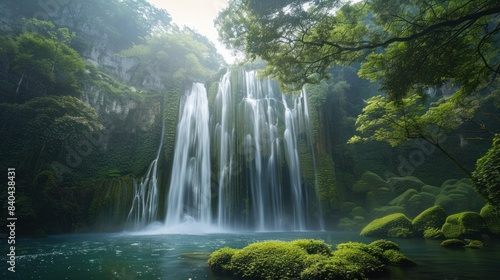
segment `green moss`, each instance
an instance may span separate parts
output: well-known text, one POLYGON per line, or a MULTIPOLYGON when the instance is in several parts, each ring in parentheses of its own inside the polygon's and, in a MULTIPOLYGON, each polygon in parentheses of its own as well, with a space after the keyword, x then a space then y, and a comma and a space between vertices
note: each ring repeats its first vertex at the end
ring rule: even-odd
POLYGON ((417 215, 424 210, 434 205, 435 199, 435 195, 429 193, 421 192, 423 193, 416 194, 411 197, 410 198, 407 202, 406 207, 405 205, 406 213, 406 214, 411 215, 409 216, 413 217, 417 215))
POLYGON ((308 253, 304 249, 286 242, 274 241, 266 241, 252 244, 234 253, 231 259, 231 266, 235 274, 242 278, 271 279, 283 279, 285 275, 288 278, 298 278, 305 267, 303 261, 308 253))
POLYGON ((400 213, 395 213, 375 220, 370 223, 361 231, 360 235, 370 237, 387 237, 390 229, 399 228, 404 228, 411 229, 411 221, 404 214, 400 213))
POLYGON ((426 239, 431 239, 435 240, 440 239, 444 239, 444 235, 441 230, 440 228, 427 228, 423 233, 423 237, 426 239))
POLYGON ((330 245, 321 240, 307 239, 301 239, 290 242, 291 245, 297 246, 305 250, 309 254, 318 254, 327 256, 331 255, 332 250, 330 245))
POLYGON ((339 244, 333 254, 329 245, 319 240, 296 240, 291 242, 267 241, 251 244, 240 250, 225 248, 220 249, 211 254, 207 264, 216 275, 230 275, 239 279, 308 279, 315 280, 320 279, 324 280, 333 279, 343 280, 354 279, 366 279, 379 276, 388 272, 388 265, 409 266, 411 261, 398 251, 399 247, 396 243, 385 240, 375 241, 368 245, 360 242, 351 242, 339 244))
POLYGON ((393 206, 397 206, 404 207, 406 206, 410 198, 414 195, 419 194, 417 193, 419 192, 414 189, 408 189, 403 193, 389 202, 389 205, 393 206))
POLYGON ((356 182, 352 187, 352 191, 356 193, 366 193, 370 191, 373 191, 379 188, 387 188, 388 186, 387 182, 384 181, 381 177, 376 174, 372 172, 369 171, 364 173, 361 177, 361 179, 356 182))
POLYGON ((486 227, 483 219, 478 213, 472 212, 461 212, 447 217, 446 221, 441 230, 446 238, 457 238, 476 237, 480 236, 486 227))
POLYGON ((410 238, 415 236, 415 234, 410 228, 402 227, 395 227, 397 228, 392 228, 388 230, 387 235, 387 237, 398 238, 410 238))
POLYGON ((351 202, 345 202, 341 204, 340 209, 341 213, 347 214, 351 212, 351 210, 355 208, 357 205, 355 203, 351 202))
POLYGON ((444 240, 440 245, 442 247, 453 249, 463 249, 466 244, 465 242, 459 239, 446 239, 448 240, 444 240))
POLYGON ((231 259, 234 254, 237 250, 232 248, 226 247, 224 247, 212 253, 209 258, 207 262, 209 266, 216 274, 220 274, 222 275, 226 274, 230 274, 232 269, 231 264, 231 259))
POLYGON ((369 244, 369 246, 381 248, 380 249, 383 251, 390 250, 394 250, 399 251, 399 245, 396 243, 395 242, 383 239, 381 239, 379 240, 373 241, 373 242, 369 244))
POLYGON ((411 259, 407 257, 403 254, 397 250, 391 250, 386 250, 383 254, 386 259, 387 259, 388 263, 399 266, 404 267, 409 267, 416 266, 416 263, 411 259))
POLYGON ((476 168, 473 174, 474 186, 475 190, 491 205, 498 209, 500 208, 500 138, 500 134, 496 134, 491 148, 484 156, 477 161, 476 168))
POLYGON ((404 177, 397 177, 389 178, 387 182, 392 191, 396 193, 398 195, 403 193, 411 189, 418 190, 422 189, 420 188, 426 184, 416 177, 412 176, 406 176, 404 177))
POLYGON ((429 185, 425 185, 421 187, 421 192, 429 193, 432 194, 436 195, 440 194, 441 190, 439 187, 437 187, 429 185))
POLYGON ((489 204, 487 204, 481 209, 480 214, 483 218, 487 227, 489 231, 495 234, 500 235, 500 211, 497 211, 494 207, 489 204))
POLYGON ((478 240, 472 240, 464 247, 474 249, 482 249, 483 247, 484 246, 482 241, 478 240))
POLYGON ((353 208, 349 215, 351 217, 359 216, 363 216, 363 217, 367 215, 366 209, 365 211, 362 207, 358 206, 354 208, 353 208))
POLYGON ((445 222, 447 217, 446 211, 441 206, 437 205, 429 208, 425 210, 412 220, 412 225, 416 232, 423 233, 426 229, 431 228, 441 228, 445 222))
MULTIPOLYGON (((348 231, 358 231, 368 224, 365 221, 364 217, 361 218, 363 218, 362 220, 358 218, 356 220, 355 218, 351 219, 347 217, 345 217, 340 219, 338 225, 337 223, 337 228, 348 231)), ((359 217, 361 216, 357 216, 355 217, 359 217)))

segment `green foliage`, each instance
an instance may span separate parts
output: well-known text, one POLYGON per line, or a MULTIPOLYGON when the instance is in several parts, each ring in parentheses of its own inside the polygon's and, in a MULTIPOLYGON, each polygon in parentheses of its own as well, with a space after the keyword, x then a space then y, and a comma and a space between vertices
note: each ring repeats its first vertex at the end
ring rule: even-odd
POLYGON ((445 237, 448 238, 480 237, 486 227, 485 223, 483 219, 478 213, 472 212, 463 212, 448 216, 445 223, 441 229, 445 237))
POLYGON ((390 228, 387 232, 387 237, 400 238, 410 238, 415 236, 415 234, 410 228, 404 227, 397 227, 393 228, 390 228))
POLYGON ((459 239, 448 239, 443 241, 442 241, 440 245, 441 247, 453 249, 463 249, 466 244, 465 242, 459 239))
POLYGON ((444 209, 441 206, 437 205, 429 208, 425 210, 417 216, 412 220, 412 225, 415 230, 419 233, 423 233, 426 229, 431 228, 441 228, 446 221, 447 215, 444 209))
POLYGON ((497 134, 494 139, 492 147, 484 156, 477 161, 476 170, 474 171, 472 179, 474 183, 474 188, 489 204, 498 209, 500 209, 500 135, 497 134))
MULTIPOLYGON (((361 231, 360 235, 370 237, 387 237, 390 229, 398 229, 399 231, 403 231, 400 229, 411 229, 411 220, 407 218, 404 214, 400 213, 396 213, 374 220, 370 223, 361 231)), ((396 232, 392 233, 396 235, 396 232)))
POLYGON ((187 30, 183 33, 165 34, 159 36, 147 37, 145 43, 140 45, 135 45, 131 48, 122 52, 122 55, 139 59, 139 64, 132 80, 136 83, 143 81, 149 76, 157 72, 165 73, 175 79, 191 81, 202 81, 214 73, 221 66, 223 59, 219 56, 215 55, 216 52, 213 46, 207 39, 192 31, 187 30))
POLYGON ((487 204, 481 209, 480 214, 484 221, 489 231, 495 234, 500 235, 500 211, 496 210, 493 206, 487 204))

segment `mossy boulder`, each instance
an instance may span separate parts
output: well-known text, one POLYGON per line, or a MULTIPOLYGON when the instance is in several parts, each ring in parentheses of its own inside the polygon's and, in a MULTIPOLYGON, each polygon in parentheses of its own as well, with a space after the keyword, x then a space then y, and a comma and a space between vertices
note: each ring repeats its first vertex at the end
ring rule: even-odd
POLYGON ((484 246, 482 241, 478 240, 471 240, 465 247, 465 248, 478 249, 482 249, 483 247, 484 246))
POLYGON ((421 193, 411 196, 407 202, 408 203, 404 206, 406 210, 406 214, 412 217, 416 216, 424 210, 434 205, 435 199, 435 195, 429 193, 421 192, 421 193))
POLYGON ((232 256, 230 266, 234 274, 242 278, 263 279, 283 279, 283 275, 289 277, 289 279, 298 278, 300 274, 305 267, 304 260, 307 253, 305 249, 287 242, 277 241, 266 241, 248 245, 244 248, 235 252, 232 256))
POLYGON ((405 192, 410 189, 418 190, 422 189, 420 188, 426 184, 416 177, 412 176, 406 176, 404 177, 397 177, 389 178, 387 182, 389 186, 390 189, 397 195, 401 194, 405 192))
POLYGON ((224 247, 214 252, 209 256, 209 260, 207 262, 213 271, 217 274, 222 275, 231 274, 232 269, 231 264, 231 259, 234 254, 237 250, 229 247, 224 247))
POLYGON ((396 243, 395 242, 383 239, 378 239, 380 240, 373 241, 373 242, 369 244, 369 246, 374 247, 376 247, 382 250, 383 251, 390 250, 394 250, 399 251, 399 245, 396 243))
POLYGON ((365 227, 363 229, 359 235, 370 237, 387 237, 389 230, 399 228, 405 228, 409 230, 411 227, 411 220, 405 215, 401 213, 396 213, 380 218, 374 220, 365 227))
POLYGON ((322 255, 329 256, 331 255, 332 251, 331 245, 328 244, 321 240, 309 239, 298 239, 300 240, 295 240, 290 242, 290 244, 301 248, 305 250, 309 254, 318 254, 322 255))
POLYGON ((352 218, 356 216, 359 216, 366 217, 368 213, 367 212, 366 210, 359 206, 353 208, 349 214, 350 217, 352 218))
POLYGON ((445 248, 456 249, 463 249, 466 244, 465 242, 459 239, 448 239, 441 242, 440 246, 445 248))
POLYGON ((353 185, 352 190, 355 193, 367 193, 367 192, 375 190, 379 188, 387 188, 388 186, 387 182, 382 179, 381 177, 376 174, 372 172, 369 171, 364 173, 358 181, 353 185))
POLYGON ((443 232, 442 234, 441 228, 427 228, 423 233, 423 237, 426 239, 430 239, 434 240, 443 239, 445 238, 443 232))
POLYGON ((228 275, 240 279, 274 279, 331 280, 368 279, 368 277, 376 277, 388 273, 388 266, 408 266, 412 261, 399 252, 399 246, 392 241, 382 240, 375 241, 368 245, 360 242, 351 242, 339 244, 334 252, 329 245, 320 240, 297 240, 291 242, 267 241, 251 244, 239 250, 228 248, 222 248, 212 253, 208 261, 209 266, 216 275, 228 275))
POLYGON ((443 233, 446 238, 480 238, 481 234, 485 231, 486 227, 485 223, 483 219, 478 213, 472 212, 462 212, 448 216, 444 224, 441 229, 443 233))
POLYGON ((337 223, 337 228, 342 230, 351 231, 358 231, 364 227, 367 223, 365 217, 357 216, 356 216, 351 219, 352 218, 345 217, 340 219, 338 225, 337 223))
POLYGON ((426 229, 431 228, 441 228, 445 222, 447 217, 446 212, 443 207, 437 205, 429 208, 425 210, 415 217, 412 221, 412 225, 414 230, 418 233, 423 233, 426 229))
POLYGON ((410 198, 414 195, 419 194, 419 192, 414 189, 409 189, 404 192, 389 202, 388 205, 392 206, 396 206, 405 207, 407 204, 410 198))
POLYGON ((436 195, 440 194, 441 190, 441 188, 429 185, 425 185, 421 187, 421 192, 429 193, 432 194, 436 195))
POLYGON ((397 250, 391 250, 388 250, 383 253, 384 258, 391 264, 403 267, 409 267, 416 266, 416 265, 415 261, 414 261, 403 254, 397 250))
POLYGON ((494 207, 489 204, 487 204, 481 209, 480 214, 484 221, 489 231, 494 234, 500 235, 500 211, 497 211, 494 207))
POLYGON ((400 238, 410 238, 415 237, 415 232, 410 229, 411 228, 403 227, 395 227, 397 228, 392 228, 388 230, 387 235, 387 237, 400 238))
POLYGON ((355 208, 357 205, 355 203, 351 202, 345 202, 341 204, 340 209, 341 213, 346 214, 350 213, 354 207, 355 208))
POLYGON ((484 202, 480 196, 475 192, 469 179, 465 178, 458 180, 456 179, 444 181, 446 182, 442 185, 440 194, 436 196, 435 205, 441 205, 445 209, 448 214, 453 214, 465 211, 469 211, 478 212, 484 204, 484 202))

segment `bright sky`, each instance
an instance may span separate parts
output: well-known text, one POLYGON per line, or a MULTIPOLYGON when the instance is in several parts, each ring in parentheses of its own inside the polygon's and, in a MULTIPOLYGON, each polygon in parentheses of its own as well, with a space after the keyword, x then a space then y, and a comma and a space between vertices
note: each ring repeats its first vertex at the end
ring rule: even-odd
POLYGON ((226 50, 224 46, 217 41, 218 34, 214 26, 213 21, 218 14, 218 12, 227 6, 228 0, 147 0, 157 7, 165 9, 171 16, 174 22, 181 27, 186 25, 209 38, 214 43, 218 50, 224 57, 228 63, 233 63, 234 59, 231 54, 230 51, 226 50))

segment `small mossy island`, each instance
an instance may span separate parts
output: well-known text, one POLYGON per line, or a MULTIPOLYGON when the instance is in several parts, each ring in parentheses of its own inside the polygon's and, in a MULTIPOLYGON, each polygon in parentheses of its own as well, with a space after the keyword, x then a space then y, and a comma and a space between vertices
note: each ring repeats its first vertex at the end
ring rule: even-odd
POLYGON ((385 275, 389 273, 389 266, 409 267, 417 264, 400 252, 398 244, 387 240, 378 240, 368 244, 353 242, 338 244, 333 251, 330 245, 321 240, 307 239, 301 239, 290 242, 278 241, 265 241, 251 244, 241 249, 236 249, 225 247, 213 252, 210 256, 208 263, 212 271, 217 275, 233 276, 239 279, 276 279, 333 280, 366 279, 385 275))

